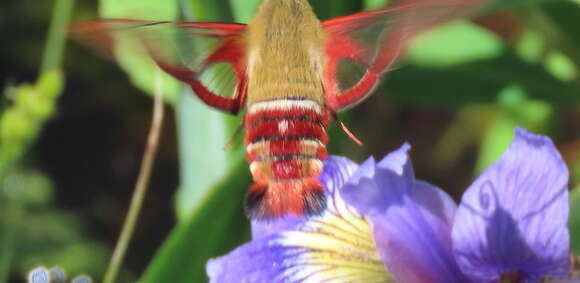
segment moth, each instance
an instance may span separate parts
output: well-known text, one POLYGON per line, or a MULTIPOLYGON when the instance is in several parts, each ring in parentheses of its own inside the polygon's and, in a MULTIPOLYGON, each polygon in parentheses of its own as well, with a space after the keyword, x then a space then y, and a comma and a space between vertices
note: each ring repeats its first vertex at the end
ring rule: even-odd
MULTIPOLYGON (((246 129, 245 143, 249 165, 253 180, 245 199, 246 213, 250 218, 260 220, 274 219, 288 215, 309 216, 321 213, 326 207, 324 188, 318 179, 323 169, 323 162, 328 154, 326 147, 328 140, 326 130, 331 120, 338 113, 358 104, 371 94, 380 81, 381 76, 401 57, 410 38, 436 24, 465 14, 472 10, 478 0, 430 0, 396 1, 388 8, 319 21, 307 0, 264 0, 253 20, 247 24, 211 22, 153 22, 125 19, 108 19, 75 24, 71 29, 72 36, 106 53, 112 51, 115 41, 123 37, 135 38, 159 68, 189 86, 201 101, 211 107, 234 115, 245 109, 242 126, 246 129), (223 85, 232 80, 233 85, 228 91, 223 85), (225 66, 228 71, 216 72, 225 66)), ((356 138, 339 122, 350 137, 356 138)))

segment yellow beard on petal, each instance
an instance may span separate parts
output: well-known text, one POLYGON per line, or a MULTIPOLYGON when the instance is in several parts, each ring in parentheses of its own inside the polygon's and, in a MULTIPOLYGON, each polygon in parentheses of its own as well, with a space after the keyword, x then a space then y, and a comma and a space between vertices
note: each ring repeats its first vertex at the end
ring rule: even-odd
POLYGON ((296 247, 298 255, 292 257, 291 267, 287 268, 280 278, 291 278, 296 279, 300 278, 302 282, 394 282, 380 259, 369 225, 364 218, 357 214, 352 208, 348 207, 338 198, 333 198, 326 212, 322 216, 312 218, 296 231, 284 231, 276 244, 288 247, 296 247))

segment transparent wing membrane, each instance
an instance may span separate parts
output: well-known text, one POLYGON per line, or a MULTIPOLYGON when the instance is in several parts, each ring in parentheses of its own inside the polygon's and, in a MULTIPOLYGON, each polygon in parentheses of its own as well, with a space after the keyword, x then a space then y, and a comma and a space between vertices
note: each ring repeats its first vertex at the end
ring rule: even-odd
POLYGON ((245 30, 245 25, 239 24, 213 23, 196 23, 152 22, 124 19, 94 21, 76 24, 71 27, 70 32, 71 36, 101 54, 116 61, 122 60, 116 52, 118 46, 122 45, 126 48, 130 46, 131 51, 152 59, 163 70, 180 80, 191 85, 198 96, 209 105, 222 110, 235 113, 239 110, 242 88, 245 84, 245 76, 242 59, 244 54, 243 45, 238 38, 245 30))
POLYGON ((328 103, 333 110, 340 111, 355 105, 363 100, 371 93, 378 83, 381 75, 390 69, 393 64, 401 57, 409 40, 414 36, 439 24, 474 12, 481 7, 482 0, 434 0, 412 1, 395 1, 391 7, 382 10, 363 12, 352 15, 330 19, 323 22, 324 28, 329 35, 326 45, 327 55, 327 68, 325 72, 325 81, 328 103))
POLYGON ((231 65, 226 63, 216 63, 208 66, 202 70, 199 74, 199 79, 208 89, 210 91, 214 93, 218 93, 228 97, 234 95, 237 83, 236 75, 231 65))

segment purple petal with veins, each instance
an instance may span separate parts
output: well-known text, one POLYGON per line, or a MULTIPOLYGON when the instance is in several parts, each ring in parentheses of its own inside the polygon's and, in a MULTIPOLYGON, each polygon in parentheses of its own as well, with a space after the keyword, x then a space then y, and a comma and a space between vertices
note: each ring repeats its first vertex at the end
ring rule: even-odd
POLYGON ((568 212, 568 170, 560 155, 549 138, 532 134, 518 127, 513 142, 500 159, 477 178, 464 194, 456 216, 452 234, 454 254, 462 270, 476 281, 498 280, 503 273, 516 272, 526 280, 536 281, 546 276, 555 277, 563 277, 569 273, 569 234, 567 226, 568 212))

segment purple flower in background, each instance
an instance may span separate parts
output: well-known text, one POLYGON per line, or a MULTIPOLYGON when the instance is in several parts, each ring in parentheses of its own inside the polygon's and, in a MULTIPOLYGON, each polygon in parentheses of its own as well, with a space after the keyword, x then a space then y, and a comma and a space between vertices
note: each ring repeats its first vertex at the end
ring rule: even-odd
POLYGON ((371 158, 359 166, 344 157, 330 157, 327 161, 321 179, 328 191, 329 205, 323 215, 307 219, 289 218, 269 223, 253 222, 253 240, 222 257, 208 262, 207 271, 211 282, 438 282, 499 282, 508 275, 513 279, 529 282, 538 282, 544 278, 565 278, 569 273, 569 233, 566 225, 568 216, 568 170, 548 137, 531 134, 518 127, 512 144, 499 160, 478 177, 465 193, 459 206, 439 188, 416 179, 407 153, 410 147, 406 144, 377 163, 371 158))

